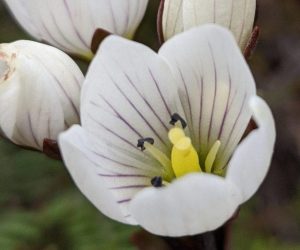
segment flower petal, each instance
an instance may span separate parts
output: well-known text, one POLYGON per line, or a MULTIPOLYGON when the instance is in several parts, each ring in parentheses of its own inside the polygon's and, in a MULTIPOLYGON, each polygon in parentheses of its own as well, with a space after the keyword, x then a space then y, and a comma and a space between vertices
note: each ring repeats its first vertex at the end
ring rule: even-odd
POLYGON ((59 133, 63 131, 72 124, 79 123, 79 100, 81 85, 83 81, 83 76, 77 65, 65 54, 57 49, 50 46, 30 41, 18 41, 13 43, 0 45, 0 60, 6 60, 8 64, 9 70, 4 78, 0 79, 0 126, 5 136, 17 144, 42 150, 43 144, 45 138, 56 140, 59 133))
POLYGON ((232 35, 225 29, 215 25, 204 25, 176 36, 165 43, 159 51, 159 55, 165 58, 171 67, 179 85, 179 91, 180 99, 184 107, 184 112, 189 125, 194 145, 200 150, 200 158, 205 157, 210 149, 217 140, 221 140, 221 145, 216 160, 215 168, 223 168, 226 164, 232 152, 239 141, 251 117, 251 113, 246 104, 250 96, 255 93, 255 86, 253 78, 249 69, 232 35))
POLYGON ((269 107, 261 98, 256 96, 251 98, 250 105, 255 120, 259 128, 250 133, 241 143, 236 150, 229 164, 226 179, 227 179, 235 183, 241 191, 244 202, 250 198, 258 189, 265 177, 269 168, 273 152, 276 134, 274 120, 269 107))
POLYGON ((165 0, 164 2, 163 17, 162 23, 164 39, 167 40, 173 36, 178 33, 183 32, 183 4, 184 0, 165 0))
POLYGON ((87 135, 81 127, 75 125, 66 132, 61 134, 59 138, 59 142, 65 165, 66 165, 74 181, 83 194, 101 211, 107 216, 124 223, 130 223, 124 216, 112 193, 107 188, 103 180, 97 171, 99 168, 95 159, 95 154, 91 150, 91 141, 89 140, 87 135))
POLYGON ((39 39, 40 39, 40 35, 39 31, 35 25, 30 14, 29 15, 28 6, 28 2, 31 0, 4 0, 9 8, 16 19, 29 34, 39 39))
POLYGON ((244 49, 250 37, 253 27, 256 9, 256 0, 224 0, 220 1, 200 0, 185 0, 183 7, 183 21, 185 30, 195 26, 209 23, 213 23, 218 24, 227 28, 232 31, 236 40, 241 48, 244 49))
POLYGON ((103 41, 94 60, 91 65, 84 83, 82 94, 81 111, 83 127, 96 136, 100 140, 108 141, 111 145, 131 151, 135 153, 140 152, 136 145, 139 138, 152 137, 155 141, 154 145, 167 154, 170 152, 170 144, 168 138, 169 121, 172 114, 178 111, 176 104, 177 95, 176 88, 172 74, 166 63, 160 57, 147 47, 116 36, 110 36, 103 41))
MULTIPOLYGON (((71 153, 70 156, 66 155, 65 154, 64 148, 69 148, 68 143, 75 141, 78 148, 84 153, 84 157, 88 160, 93 172, 93 175, 97 176, 97 182, 101 183, 103 192, 107 192, 118 206, 127 223, 136 224, 135 220, 131 216, 128 210, 128 207, 132 198, 141 190, 151 185, 151 179, 155 176, 161 176, 161 169, 156 167, 154 162, 154 164, 145 157, 134 154, 123 149, 117 149, 98 140, 79 127, 73 126, 72 132, 66 132, 68 140, 66 145, 65 134, 64 132, 60 138, 60 146, 63 150, 62 151, 63 157, 68 168, 78 186, 87 197, 92 197, 95 190, 90 189, 89 191, 85 191, 85 183, 81 181, 79 174, 75 176, 72 174, 74 171, 85 171, 86 165, 79 164, 75 166, 68 162, 68 157, 75 157, 71 153), (81 140, 76 140, 76 134, 80 134, 81 140)), ((102 202, 102 200, 97 200, 90 198, 93 203, 102 202)), ((100 206, 102 204, 98 205, 99 210, 106 209, 100 206)))
POLYGON ((47 1, 33 0, 6 0, 8 5, 21 25, 32 35, 38 39, 46 41, 59 48, 71 53, 79 54, 85 57, 91 56, 90 46, 93 35, 97 28, 101 28, 125 37, 131 37, 134 33, 137 27, 144 15, 147 6, 148 0, 125 0, 121 1, 115 0, 88 0, 84 1, 62 0, 47 1))
POLYGON ((166 187, 160 188, 148 188, 140 192, 135 196, 130 205, 132 215, 142 227, 154 234, 174 237, 181 236, 198 234, 218 228, 232 216, 240 202, 240 195, 238 190, 231 183, 220 177, 213 175, 202 173, 204 174, 191 174, 178 179, 166 187))

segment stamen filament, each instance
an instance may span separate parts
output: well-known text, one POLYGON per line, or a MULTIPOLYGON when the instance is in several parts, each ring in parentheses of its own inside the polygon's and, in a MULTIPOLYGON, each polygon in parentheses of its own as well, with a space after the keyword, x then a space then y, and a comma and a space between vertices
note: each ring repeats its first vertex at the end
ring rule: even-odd
POLYGON ((220 147, 221 143, 218 139, 213 145, 208 154, 205 161, 205 170, 207 173, 211 173, 212 169, 214 163, 218 152, 220 147))
POLYGON ((147 152, 153 156, 163 167, 166 174, 166 178, 169 180, 170 180, 174 177, 174 173, 172 171, 172 164, 170 159, 161 151, 151 144, 147 142, 145 142, 144 145, 146 152, 147 152))

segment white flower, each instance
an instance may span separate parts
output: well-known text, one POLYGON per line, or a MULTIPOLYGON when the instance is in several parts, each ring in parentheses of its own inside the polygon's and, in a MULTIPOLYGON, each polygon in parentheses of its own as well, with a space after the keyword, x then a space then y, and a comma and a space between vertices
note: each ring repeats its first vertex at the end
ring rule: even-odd
POLYGON ((195 26, 210 23, 214 23, 225 27, 232 31, 233 34, 241 49, 245 49, 247 43, 250 38, 253 27, 256 9, 256 0, 224 0, 220 1, 202 0, 164 0, 164 6, 162 15, 162 30, 165 41, 166 40, 178 33, 195 26))
POLYGON ((259 187, 265 176, 270 164, 275 137, 275 130, 272 115, 266 103, 256 95, 254 80, 246 63, 231 34, 223 28, 213 25, 205 25, 180 34, 166 42, 157 54, 144 46, 112 35, 104 40, 90 68, 83 87, 81 112, 82 118, 82 127, 74 126, 58 138, 65 163, 77 185, 96 207, 109 217, 128 224, 138 224, 157 235, 179 236, 196 234, 215 229, 231 217, 239 205, 249 199, 259 187), (258 128, 252 132, 239 144, 243 134, 251 117, 256 121, 258 128))
POLYGON ((43 142, 44 138, 53 139, 57 139, 58 134, 74 124, 79 122, 79 102, 81 85, 84 79, 83 75, 73 60, 67 55, 53 47, 35 42, 29 41, 18 41, 7 44, 0 44, 0 128, 5 137, 17 144, 42 150, 43 142))
POLYGON ((126 37, 132 37, 145 12, 148 0, 56 0, 47 1, 41 0, 5 0, 10 9, 18 21, 27 32, 39 40, 47 42, 65 51, 83 56, 89 58, 92 54, 90 49, 93 35, 97 28, 101 28, 113 33, 126 37))

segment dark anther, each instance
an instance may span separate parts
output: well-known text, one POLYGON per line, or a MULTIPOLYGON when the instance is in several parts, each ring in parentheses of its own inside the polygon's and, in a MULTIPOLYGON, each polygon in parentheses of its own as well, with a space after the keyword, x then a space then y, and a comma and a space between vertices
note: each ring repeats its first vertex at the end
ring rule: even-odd
POLYGON ((171 117, 171 119, 170 124, 175 125, 177 121, 180 121, 183 128, 186 128, 187 124, 185 120, 177 113, 174 113, 171 117))
POLYGON ((137 145, 138 148, 141 148, 142 151, 146 149, 145 148, 144 143, 147 142, 151 144, 154 144, 154 139, 152 138, 141 138, 143 139, 139 139, 137 145))
POLYGON ((153 186, 159 188, 157 187, 162 187, 163 185, 163 181, 161 176, 157 176, 151 179, 151 183, 153 186))

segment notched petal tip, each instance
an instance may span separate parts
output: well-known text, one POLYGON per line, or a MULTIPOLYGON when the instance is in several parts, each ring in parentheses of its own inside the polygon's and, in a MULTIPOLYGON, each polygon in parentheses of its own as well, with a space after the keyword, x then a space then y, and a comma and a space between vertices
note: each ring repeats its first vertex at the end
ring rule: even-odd
POLYGON ((111 35, 111 33, 106 30, 101 28, 97 28, 94 33, 92 39, 91 46, 91 50, 95 55, 101 43, 107 36, 111 35))

